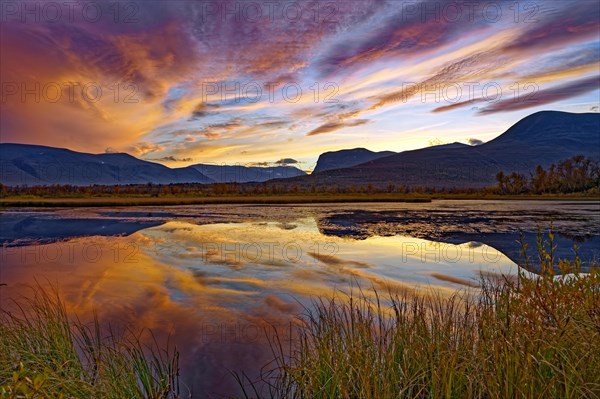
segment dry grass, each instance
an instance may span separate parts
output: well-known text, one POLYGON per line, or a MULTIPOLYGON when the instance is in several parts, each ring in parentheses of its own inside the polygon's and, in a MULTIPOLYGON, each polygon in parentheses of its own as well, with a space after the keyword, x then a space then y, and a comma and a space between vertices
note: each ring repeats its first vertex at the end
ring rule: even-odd
POLYGON ((458 293, 448 298, 433 294, 425 297, 388 293, 385 298, 363 294, 344 294, 327 300, 318 298, 304 313, 298 338, 289 349, 276 337, 272 342, 274 361, 259 381, 249 381, 245 376, 235 375, 248 397, 297 398, 359 398, 372 399, 405 398, 552 398, 600 398, 600 270, 594 269, 589 274, 579 273, 579 260, 554 262, 551 243, 545 250, 543 243, 539 249, 544 272, 535 278, 523 273, 516 279, 505 279, 499 284, 497 280, 483 279, 478 295, 458 293), (557 267, 570 274, 566 277, 554 275, 557 267))
POLYGON ((318 193, 314 194, 298 194, 230 195, 220 196, 216 195, 204 196, 164 196, 154 197, 146 195, 134 196, 61 197, 47 197, 25 196, 0 197, 0 208, 17 207, 99 207, 122 206, 151 206, 162 205, 166 206, 185 205, 226 204, 296 204, 329 203, 383 203, 387 202, 410 203, 426 203, 436 200, 533 200, 537 201, 544 200, 593 201, 598 200, 598 195, 577 194, 567 195, 522 195, 472 194, 460 194, 378 193, 365 194, 353 193, 341 193, 337 194, 318 193))
POLYGON ((37 198, 5 197, 0 199, 0 207, 90 207, 123 206, 188 205, 219 204, 294 204, 317 203, 353 203, 376 202, 431 202, 430 197, 423 195, 417 195, 378 193, 374 194, 306 194, 296 195, 292 194, 286 195, 239 195, 194 197, 184 196, 137 197, 129 196, 112 196, 81 198, 37 198))
POLYGON ((70 320, 56 291, 37 288, 33 297, 15 304, 16 314, 3 311, 0 315, 0 398, 47 398, 96 398, 119 399, 128 398, 169 399, 178 398, 178 354, 176 349, 160 349, 151 333, 146 337, 130 332, 119 336, 110 330, 102 329, 97 319, 90 325, 70 320), (142 341, 152 342, 145 345, 142 341))

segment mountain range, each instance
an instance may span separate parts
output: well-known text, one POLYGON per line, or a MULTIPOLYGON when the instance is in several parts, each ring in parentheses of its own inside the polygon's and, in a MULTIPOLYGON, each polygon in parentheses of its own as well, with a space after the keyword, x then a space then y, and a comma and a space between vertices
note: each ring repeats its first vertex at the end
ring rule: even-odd
POLYGON ((287 178, 306 175, 307 173, 295 167, 287 166, 263 167, 252 167, 237 165, 223 165, 197 164, 191 166, 213 181, 221 183, 229 183, 264 182, 273 179, 287 178))
POLYGON ((232 182, 263 182, 270 179, 292 177, 306 174, 299 169, 288 166, 264 167, 248 167, 236 165, 211 165, 199 164, 181 168, 170 168, 160 164, 139 159, 125 153, 92 154, 77 152, 66 149, 35 145, 0 143, 0 183, 11 186, 24 185, 41 185, 66 184, 82 186, 91 185, 141 184, 200 183, 204 184, 232 182))
POLYGON ((297 168, 289 166, 261 167, 249 167, 238 165, 218 165, 198 164, 182 168, 169 168, 160 164, 139 159, 124 153, 87 154, 60 148, 22 144, 0 144, 0 183, 11 186, 64 184, 81 185, 200 183, 236 182, 241 183, 270 181, 277 184, 343 186, 371 184, 375 187, 384 187, 390 184, 447 188, 477 188, 495 184, 495 176, 498 171, 528 173, 538 165, 546 166, 576 155, 583 155, 595 160, 600 160, 600 113, 578 114, 554 111, 543 111, 525 117, 495 139, 477 146, 455 143, 396 153, 391 151, 373 152, 363 148, 321 153, 313 173, 309 175, 297 168))
POLYGON ((500 171, 510 172, 514 171, 528 175, 538 164, 545 167, 576 155, 582 155, 595 160, 600 160, 600 113, 583 113, 579 114, 553 111, 543 111, 525 117, 495 139, 481 145, 473 146, 455 143, 402 152, 379 158, 353 166, 327 170, 304 177, 287 179, 286 183, 299 185, 338 186, 364 185, 370 184, 376 187, 385 187, 390 184, 444 188, 479 188, 496 184, 496 173, 500 171))
POLYGON ((181 168, 169 168, 163 165, 138 159, 126 153, 116 153, 94 154, 77 152, 66 149, 35 145, 15 144, 0 144, 0 183, 13 186, 18 185, 47 185, 58 184, 85 185, 144 184, 150 182, 160 184, 193 182, 198 183, 210 183, 214 182, 196 169, 191 167, 181 168))

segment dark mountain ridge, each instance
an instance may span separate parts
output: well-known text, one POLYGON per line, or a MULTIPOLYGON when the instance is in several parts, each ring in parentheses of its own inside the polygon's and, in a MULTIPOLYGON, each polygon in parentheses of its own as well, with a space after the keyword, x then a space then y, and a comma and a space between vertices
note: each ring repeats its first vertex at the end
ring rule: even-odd
POLYGON ((331 170, 302 178, 289 179, 295 184, 327 186, 331 185, 346 186, 355 185, 362 186, 370 184, 376 187, 385 187, 389 184, 443 188, 479 188, 496 184, 496 173, 500 171, 510 172, 515 171, 526 174, 530 173, 538 164, 547 167, 552 163, 578 155, 583 155, 594 160, 600 160, 600 113, 588 113, 578 114, 554 111, 542 111, 526 117, 518 122, 497 138, 479 146, 439 146, 403 152, 380 158, 351 167, 331 170))
POLYGON ((169 168, 160 164, 142 160, 124 153, 88 154, 61 148, 21 144, 0 144, 0 183, 7 185, 46 185, 59 184, 84 185, 147 184, 238 182, 271 182, 275 184, 290 184, 302 186, 367 186, 384 188, 391 184, 398 185, 444 188, 478 188, 494 185, 499 171, 529 174, 538 164, 546 168, 551 164, 578 155, 583 155, 593 160, 600 160, 600 113, 577 114, 553 111, 542 111, 523 118, 495 139, 477 146, 454 143, 398 153, 388 152, 373 152, 362 148, 323 153, 313 174, 309 175, 294 167, 284 166, 266 168, 254 167, 199 164, 183 168, 169 168))
POLYGON ((68 184, 81 186, 88 185, 142 184, 149 183, 163 184, 192 182, 197 183, 210 183, 214 182, 195 169, 190 167, 172 169, 160 164, 138 159, 126 153, 91 154, 78 152, 66 149, 35 145, 2 143, 0 147, 0 183, 11 186, 22 185, 37 185, 68 184))
POLYGON ((327 170, 331 170, 351 167, 380 158, 396 154, 395 152, 389 151, 374 152, 364 148, 356 148, 352 149, 347 149, 336 151, 326 152, 320 155, 316 165, 312 173, 314 174, 322 172, 327 170))
POLYGON ((93 154, 78 152, 62 148, 35 145, 0 143, 0 183, 11 186, 24 185, 71 185, 82 186, 95 185, 138 184, 151 183, 155 184, 200 183, 204 184, 217 183, 228 183, 263 182, 271 179, 293 177, 305 175, 305 171, 289 166, 263 167, 248 167, 237 165, 212 165, 198 164, 182 168, 170 168, 164 165, 139 159, 125 153, 113 153, 93 154))

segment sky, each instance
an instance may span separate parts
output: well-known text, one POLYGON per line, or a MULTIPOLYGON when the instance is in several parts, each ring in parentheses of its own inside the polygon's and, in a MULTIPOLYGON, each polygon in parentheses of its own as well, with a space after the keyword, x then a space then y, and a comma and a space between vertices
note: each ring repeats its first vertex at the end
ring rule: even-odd
POLYGON ((0 1, 0 74, 2 85, 0 116, 0 142, 40 144, 93 153, 123 152, 172 167, 181 167, 196 163, 262 165, 291 165, 311 171, 320 153, 348 148, 401 151, 457 141, 472 144, 490 141, 526 115, 547 109, 574 112, 598 112, 600 104, 600 2, 595 0, 567 1, 432 1, 374 0, 160 1, 0 1))

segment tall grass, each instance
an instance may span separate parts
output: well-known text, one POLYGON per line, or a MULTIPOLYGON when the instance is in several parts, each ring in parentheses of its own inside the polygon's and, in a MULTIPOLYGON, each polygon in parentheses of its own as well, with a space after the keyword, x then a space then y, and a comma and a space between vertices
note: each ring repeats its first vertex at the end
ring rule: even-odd
POLYGON ((64 305, 55 290, 37 287, 33 296, 15 304, 16 312, 3 311, 0 315, 0 398, 96 398, 119 399, 128 398, 170 399, 178 397, 178 354, 175 348, 159 349, 156 339, 150 332, 148 338, 131 332, 118 335, 110 329, 103 329, 95 316, 91 325, 69 319, 64 305))
POLYGON ((242 376, 237 376, 248 397, 297 398, 356 398, 375 399, 398 398, 600 398, 600 271, 594 268, 587 274, 579 273, 580 261, 556 261, 553 257, 551 240, 549 249, 540 240, 541 275, 533 277, 523 272, 515 279, 506 278, 501 281, 484 280, 480 291, 475 295, 460 292, 446 298, 435 294, 421 296, 388 293, 385 298, 363 294, 342 294, 327 300, 318 299, 305 311, 299 339, 294 342, 290 352, 276 337, 272 342, 275 361, 259 382, 252 382, 242 376), (567 277, 554 276, 557 268, 571 272, 567 277))

